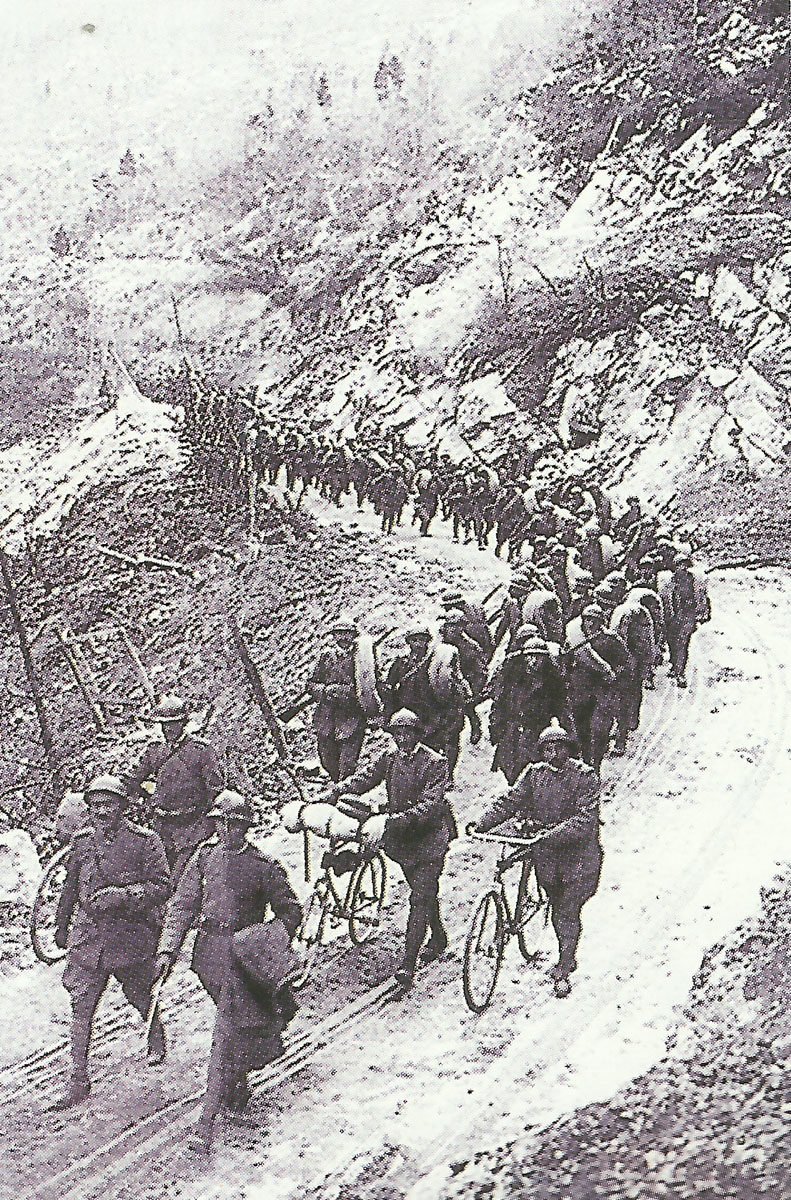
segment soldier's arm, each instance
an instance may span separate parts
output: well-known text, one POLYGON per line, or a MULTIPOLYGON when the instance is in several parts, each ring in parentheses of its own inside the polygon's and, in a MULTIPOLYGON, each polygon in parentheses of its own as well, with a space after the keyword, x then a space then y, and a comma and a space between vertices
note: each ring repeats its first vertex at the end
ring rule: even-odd
POLYGON ((519 777, 512 788, 493 802, 475 824, 475 828, 481 832, 487 832, 520 813, 524 812, 529 802, 531 794, 531 774, 532 768, 529 764, 519 777))
POLYGON ((186 935, 197 919, 201 911, 203 888, 202 847, 198 847, 187 864, 167 909, 158 949, 158 954, 168 954, 172 961, 176 958, 186 935))
POLYGON ((614 683, 616 676, 616 671, 590 646, 585 646, 578 649, 574 655, 575 660, 589 669, 591 673, 609 683, 614 683))
POLYGON ((129 904, 140 911, 147 911, 164 906, 170 896, 171 888, 170 872, 163 845, 159 836, 152 832, 146 836, 142 856, 142 872, 144 879, 137 883, 126 885, 124 889, 129 904))
POLYGON ((386 680, 380 690, 382 695, 385 718, 389 718, 398 706, 397 696, 401 683, 401 663, 397 657, 389 668, 386 680))
POLYGON ((280 864, 272 862, 267 883, 268 901, 276 918, 282 921, 290 936, 293 937, 302 919, 302 908, 292 888, 285 870, 280 864))
POLYGON ((348 794, 361 795, 373 789, 385 780, 390 756, 388 751, 384 750, 372 763, 359 769, 350 776, 343 780, 332 789, 336 794, 348 794))
POLYGON ((123 777, 125 783, 131 795, 140 795, 146 799, 150 799, 148 791, 141 785, 148 779, 156 777, 157 771, 155 760, 156 748, 150 745, 144 752, 136 769, 123 777))
POLYGON ((319 657, 311 677, 306 686, 306 690, 314 700, 320 700, 324 693, 324 688, 326 681, 326 656, 323 652, 319 657))
POLYGON ((68 856, 66 875, 57 906, 55 922, 55 936, 56 946, 65 947, 67 941, 69 928, 77 900, 79 883, 79 854, 73 845, 68 856))
POLYGON ((218 756, 211 745, 206 744, 203 754, 202 773, 207 797, 211 802, 222 790, 224 785, 222 772, 218 756))
POLYGON ((445 794, 448 783, 448 766, 444 758, 438 757, 437 761, 431 761, 422 784, 422 798, 406 812, 388 816, 387 824, 389 828, 403 828, 412 825, 428 825, 439 822, 446 812, 445 794))

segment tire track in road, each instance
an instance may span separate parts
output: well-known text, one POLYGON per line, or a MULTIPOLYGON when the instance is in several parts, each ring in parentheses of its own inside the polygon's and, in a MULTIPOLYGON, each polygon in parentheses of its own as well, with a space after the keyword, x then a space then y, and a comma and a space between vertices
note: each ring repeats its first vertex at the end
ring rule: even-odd
MULTIPOLYGON (((517 1077, 524 1069, 524 1049, 532 1036, 529 1025, 526 1032, 513 1038, 507 1048, 486 1071, 475 1077, 468 1078, 472 1111, 468 1116, 455 1111, 444 1124, 442 1133, 433 1136, 417 1157, 407 1148, 394 1146, 392 1134, 356 1149, 352 1155, 345 1155, 321 1176, 313 1179, 303 1193, 311 1199, 346 1196, 344 1189, 354 1184, 353 1173, 355 1159, 375 1157, 385 1160, 395 1151, 395 1168, 383 1175, 382 1182, 394 1189, 393 1196, 406 1193, 417 1170, 422 1177, 445 1161, 452 1148, 465 1142, 480 1110, 487 1107, 488 1099, 502 1090, 506 1095, 509 1077, 517 1077)), ((643 724, 634 757, 608 760, 615 769, 607 787, 611 799, 629 799, 636 784, 646 772, 659 768, 672 759, 686 738, 688 730, 680 728, 674 720, 678 707, 678 688, 666 677, 661 687, 649 694, 655 702, 647 704, 651 719, 643 724), (666 736, 669 729, 676 731, 671 740, 666 736)), ((691 666, 689 674, 690 684, 687 694, 697 714, 705 700, 705 694, 699 683, 698 674, 691 666)), ((595 1007, 595 999, 591 998, 580 1024, 583 1029, 587 1026, 588 1010, 595 1007)), ((555 1005, 558 1000, 547 995, 544 1003, 555 1005)), ((454 990, 461 994, 454 979, 454 990)))
MULTIPOLYGON (((569 1052, 586 1032, 591 1022, 609 1013, 616 1020, 621 999, 641 958, 641 948, 647 944, 655 951, 669 937, 676 922, 676 913, 693 899, 727 841, 738 837, 738 830, 750 817, 738 794, 728 807, 722 810, 713 828, 706 831, 702 848, 695 855, 696 871, 690 872, 688 883, 675 890, 676 904, 665 913, 661 905, 656 907, 654 918, 642 929, 640 943, 633 952, 620 957, 597 987, 597 992, 607 997, 605 1004, 600 1005, 593 993, 575 1004, 573 1028, 558 1025, 558 1036, 542 1044, 542 1060, 530 1077, 533 1088, 542 1071, 568 1059, 569 1052)), ((487 1074, 484 1090, 476 1091, 475 1110, 466 1121, 455 1120, 417 1159, 418 1183, 413 1182, 412 1172, 396 1172, 391 1181, 410 1200, 425 1200, 437 1194, 438 1180, 432 1180, 432 1172, 441 1171, 451 1155, 469 1149, 469 1142, 484 1109, 487 1122, 508 1109, 501 1102, 495 1107, 491 1097, 508 1095, 523 1071, 531 1039, 529 1029, 511 1043, 506 1053, 487 1074)), ((761 660, 768 676, 772 703, 768 706, 772 716, 759 769, 753 780, 753 795, 760 793, 768 784, 784 746, 783 734, 788 725, 788 697, 766 643, 752 624, 740 617, 739 623, 748 631, 753 645, 760 648, 761 660)), ((646 763, 648 775, 660 769, 670 756, 666 753, 646 763)), ((685 742, 695 724, 695 720, 687 722, 673 746, 674 751, 685 742)), ((694 713, 698 715, 705 703, 705 689, 696 686, 697 695, 694 713)), ((541 1123, 540 1109, 534 1113, 535 1123, 541 1123)), ((480 1130, 481 1139, 485 1138, 486 1130, 480 1130)))
MULTIPOLYGON (((408 1196, 409 1200, 426 1200, 437 1195, 438 1182, 432 1175, 442 1171, 453 1153, 468 1154, 471 1137, 483 1118, 487 1123, 508 1111, 507 1098, 525 1071, 525 1062, 535 1058, 529 1025, 483 1075, 483 1085, 474 1087, 467 1113, 454 1112, 441 1131, 420 1147, 395 1146, 392 1131, 388 1139, 362 1147, 317 1180, 303 1194, 324 1200, 350 1193, 343 1191, 354 1185, 354 1161, 373 1156, 386 1165, 378 1178, 392 1196, 408 1196)), ((592 1021, 607 1017, 616 1020, 618 1010, 647 944, 654 954, 667 945, 677 921, 676 915, 698 892, 725 845, 749 814, 739 812, 740 800, 737 796, 728 808, 721 810, 713 828, 707 827, 693 857, 697 870, 689 873, 688 882, 674 888, 674 905, 656 905, 651 919, 643 927, 639 944, 631 951, 619 956, 592 992, 575 1000, 572 1025, 558 1023, 556 1035, 542 1042, 540 1060, 528 1078, 533 1091, 540 1074, 566 1060, 569 1052, 586 1033, 592 1021)), ((685 703, 683 727, 672 720, 680 704, 675 684, 658 696, 661 712, 634 761, 618 777, 615 790, 628 803, 624 790, 660 771, 682 750, 698 724, 708 695, 699 682, 699 671, 691 665, 688 697, 694 701, 691 710, 685 703), (662 734, 672 725, 676 736, 665 741, 662 734)), ((752 780, 753 796, 765 789, 784 744, 782 735, 787 725, 787 696, 765 641, 748 621, 740 620, 743 629, 749 632, 749 643, 759 649, 771 696, 772 725, 765 735, 759 770, 752 780)), ((480 1141, 485 1141, 488 1129, 480 1129, 480 1141)), ((541 1122, 540 1109, 535 1115, 536 1124, 541 1122)), ((635 810, 636 800, 626 807, 635 810)))
MULTIPOLYGON (((88 1200, 104 1195, 108 1182, 116 1180, 127 1189, 138 1182, 142 1190, 151 1174, 151 1165, 164 1151, 176 1149, 195 1116, 203 1091, 172 1101, 86 1155, 28 1194, 32 1200, 46 1200, 68 1194, 71 1200, 88 1200)), ((256 1095, 267 1092, 290 1079, 313 1062, 330 1042, 336 1047, 341 1038, 375 1011, 395 989, 389 980, 326 1018, 312 1033, 305 1032, 287 1040, 286 1054, 252 1081, 256 1095)), ((651 720, 644 726, 634 759, 620 760, 616 788, 619 793, 639 779, 642 763, 649 758, 657 747, 664 747, 664 757, 673 753, 664 736, 673 719, 675 688, 653 693, 659 703, 652 705, 651 720)), ((693 678, 690 694, 697 696, 699 691, 693 678)))
MULTIPOLYGON (((106 1195, 108 1182, 123 1175, 125 1184, 129 1184, 132 1173, 142 1166, 144 1175, 150 1174, 153 1157, 167 1147, 173 1149, 183 1137, 193 1119, 203 1095, 201 1091, 171 1101, 26 1193, 29 1200, 59 1200, 66 1195, 71 1200, 85 1200, 106 1195)), ((343 1006, 322 1021, 310 1032, 306 1031, 286 1039, 286 1053, 269 1066, 252 1076, 251 1082, 256 1095, 266 1093, 304 1069, 329 1044, 336 1045, 363 1019, 387 1001, 397 988, 392 980, 388 979, 361 997, 343 1006)))

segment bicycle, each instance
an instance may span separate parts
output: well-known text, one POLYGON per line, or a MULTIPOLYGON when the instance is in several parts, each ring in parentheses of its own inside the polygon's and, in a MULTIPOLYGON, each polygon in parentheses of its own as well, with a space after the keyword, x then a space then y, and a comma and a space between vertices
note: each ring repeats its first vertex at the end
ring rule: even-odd
POLYGON ((386 859, 379 850, 371 858, 361 859, 357 842, 343 842, 333 845, 323 854, 321 862, 322 872, 315 884, 305 908, 302 921, 295 937, 295 944, 302 944, 304 951, 303 962, 290 981, 295 989, 304 986, 310 976, 320 949, 326 942, 330 926, 348 923, 349 936, 354 946, 363 945, 376 935, 385 898, 387 879, 386 859), (349 869, 349 878, 344 890, 340 877, 349 869))
POLYGON ((40 961, 50 966, 61 960, 67 951, 56 946, 54 941, 56 912, 66 874, 70 846, 66 845, 57 851, 48 862, 38 886, 31 913, 29 928, 33 951, 40 961))
POLYGON ((493 885, 481 897, 472 918, 465 946, 462 977, 464 997, 469 1009, 480 1014, 488 1008, 494 994, 508 940, 515 935, 522 956, 527 963, 534 963, 539 955, 538 939, 549 918, 549 904, 537 881, 530 849, 537 839, 511 837, 475 832, 470 835, 476 840, 501 843, 502 849, 496 864, 493 885), (515 901, 511 907, 504 878, 507 871, 520 863, 521 868, 515 901), (515 853, 508 853, 508 846, 524 847, 515 853), (537 920, 543 913, 543 921, 537 920))

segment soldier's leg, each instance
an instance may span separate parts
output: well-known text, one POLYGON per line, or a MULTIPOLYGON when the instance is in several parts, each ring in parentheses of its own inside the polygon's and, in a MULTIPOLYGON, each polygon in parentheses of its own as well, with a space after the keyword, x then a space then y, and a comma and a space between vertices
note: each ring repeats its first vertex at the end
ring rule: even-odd
POLYGON ((76 1091, 83 1090, 86 1095, 90 1087, 88 1056, 94 1014, 111 975, 103 964, 92 970, 70 961, 63 974, 63 984, 69 993, 72 1007, 71 1036, 72 1088, 76 1091))
POLYGON ((482 724, 474 702, 465 707, 465 714, 470 723, 470 745, 476 745, 480 742, 482 735, 482 724))
POLYGON ((323 768, 334 782, 338 782, 340 778, 339 769, 339 744, 333 735, 317 735, 317 745, 320 762, 323 768))
POLYGON ((338 781, 347 778, 355 771, 362 747, 365 735, 365 726, 359 733, 340 742, 338 746, 338 781))
POLYGON ((399 971, 411 979, 415 972, 419 954, 424 942, 431 920, 435 922, 440 939, 445 935, 439 918, 438 899, 440 864, 438 869, 436 863, 431 861, 401 866, 410 889, 409 912, 405 939, 403 960, 399 971))
POLYGON ((632 681, 623 680, 620 685, 616 717, 616 731, 613 749, 613 753, 620 756, 625 753, 629 732, 632 707, 631 693, 632 681))
POLYGON ((594 769, 599 770, 609 748, 610 738, 614 721, 614 713, 609 700, 598 700, 595 705, 590 720, 590 760, 586 759, 594 769))
MULTIPOLYGON (((113 973, 120 983, 123 992, 130 1004, 137 1009, 144 1021, 147 1019, 155 977, 154 960, 150 959, 117 970, 113 973)), ((165 1038, 164 1029, 158 1011, 153 1021, 147 1047, 150 1063, 156 1065, 165 1058, 165 1038)))
POLYGON ((683 625, 678 631, 676 643, 676 675, 679 687, 685 687, 686 683, 685 674, 688 660, 690 641, 695 628, 688 625, 683 625))
POLYGON ((207 1085, 201 1114, 191 1144, 192 1148, 206 1154, 211 1151, 215 1121, 220 1110, 229 1097, 232 1083, 229 1073, 229 1057, 225 1024, 217 1015, 215 1022, 207 1074, 207 1085))
POLYGON ((574 894, 574 890, 563 887, 556 894, 552 907, 552 920, 559 946, 559 960, 553 971, 554 978, 565 978, 577 968, 576 954, 581 932, 581 911, 582 905, 574 894))

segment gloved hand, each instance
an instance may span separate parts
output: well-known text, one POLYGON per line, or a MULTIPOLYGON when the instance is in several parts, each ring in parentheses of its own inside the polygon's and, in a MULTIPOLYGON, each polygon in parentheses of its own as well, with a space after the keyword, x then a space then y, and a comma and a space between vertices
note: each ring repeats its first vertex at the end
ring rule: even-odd
POLYGON ((91 898, 91 907, 98 912, 108 912, 123 906, 127 898, 126 889, 122 887, 112 886, 108 886, 97 891, 91 898))

